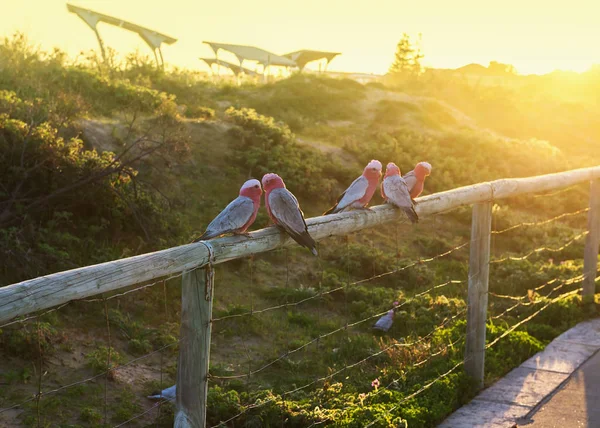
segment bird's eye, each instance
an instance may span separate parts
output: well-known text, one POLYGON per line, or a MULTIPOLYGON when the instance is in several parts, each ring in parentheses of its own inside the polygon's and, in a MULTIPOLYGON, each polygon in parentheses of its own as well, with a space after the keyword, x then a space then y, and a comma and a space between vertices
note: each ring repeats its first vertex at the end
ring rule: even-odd
POLYGON ((255 185, 254 188, 259 188, 259 186, 257 185, 255 185))

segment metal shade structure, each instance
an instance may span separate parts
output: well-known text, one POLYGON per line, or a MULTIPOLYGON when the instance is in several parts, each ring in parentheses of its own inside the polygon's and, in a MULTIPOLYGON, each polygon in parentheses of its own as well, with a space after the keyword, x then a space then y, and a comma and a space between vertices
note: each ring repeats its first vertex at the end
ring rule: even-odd
POLYGON ((311 50, 298 50, 297 51, 282 55, 294 61, 301 70, 305 67, 307 63, 318 60, 326 59, 326 64, 325 69, 327 69, 328 64, 337 56, 342 53, 336 52, 331 52, 311 50))
POLYGON ((219 66, 223 66, 231 70, 236 76, 243 72, 244 73, 253 76, 258 74, 253 70, 225 61, 214 58, 199 58, 203 61, 212 69, 212 65, 216 64, 219 66))
POLYGON ((264 66, 264 67, 273 66, 295 67, 298 65, 292 60, 257 47, 242 45, 229 44, 204 41, 204 43, 210 46, 217 57, 218 50, 221 49, 232 53, 237 57, 240 62, 240 67, 245 60, 254 61, 264 66))
POLYGON ((157 66, 164 69, 164 61, 161 49, 162 43, 172 44, 178 40, 169 36, 124 20, 107 15, 67 3, 67 7, 68 11, 77 15, 94 31, 98 40, 104 60, 106 60, 106 56, 103 42, 97 30, 97 23, 102 22, 122 28, 137 33, 152 50, 154 54, 157 66), (157 50, 159 54, 157 57, 157 50))

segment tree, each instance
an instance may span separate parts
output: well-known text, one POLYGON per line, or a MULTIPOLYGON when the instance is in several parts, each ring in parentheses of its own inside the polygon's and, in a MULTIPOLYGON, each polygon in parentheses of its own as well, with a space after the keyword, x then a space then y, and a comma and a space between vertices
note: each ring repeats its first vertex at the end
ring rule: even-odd
POLYGON ((490 72, 496 75, 505 75, 510 74, 514 75, 517 74, 517 70, 514 66, 510 64, 506 64, 495 61, 491 61, 489 64, 488 69, 490 72))
POLYGON ((421 61, 424 56, 420 48, 421 36, 419 33, 419 40, 417 44, 414 44, 408 34, 404 33, 397 45, 394 61, 390 67, 389 74, 395 77, 406 78, 415 77, 421 74, 422 70, 421 61))

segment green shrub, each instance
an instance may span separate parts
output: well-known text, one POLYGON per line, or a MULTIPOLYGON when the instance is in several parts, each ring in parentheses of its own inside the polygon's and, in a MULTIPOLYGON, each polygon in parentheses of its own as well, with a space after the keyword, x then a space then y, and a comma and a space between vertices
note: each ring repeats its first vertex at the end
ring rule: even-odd
POLYGON ((88 353, 85 355, 87 365, 96 373, 101 373, 113 368, 123 362, 123 358, 112 346, 110 349, 104 346, 98 346, 95 350, 88 353), (109 351, 110 353, 110 365, 109 362, 109 351))
POLYGON ((254 110, 245 108, 237 109, 230 107, 226 112, 226 119, 238 126, 231 129, 236 137, 237 146, 233 148, 233 160, 239 165, 247 170, 250 176, 254 176, 260 179, 265 173, 274 172, 281 176, 289 189, 296 195, 315 198, 321 200, 331 194, 335 181, 330 178, 332 167, 337 167, 326 156, 313 150, 299 145, 294 141, 294 137, 287 125, 275 122, 274 118, 261 115, 254 110))
POLYGON ((96 410, 92 408, 86 407, 81 410, 80 416, 80 420, 84 422, 92 424, 96 424, 100 423, 102 419, 102 415, 96 410))

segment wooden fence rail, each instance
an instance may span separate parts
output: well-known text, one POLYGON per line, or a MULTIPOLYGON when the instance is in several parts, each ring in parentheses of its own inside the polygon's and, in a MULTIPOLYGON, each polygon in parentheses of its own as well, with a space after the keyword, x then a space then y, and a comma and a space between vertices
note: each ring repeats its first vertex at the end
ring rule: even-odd
MULTIPOLYGON (((250 238, 239 236, 227 237, 177 247, 133 257, 48 275, 0 288, 0 324, 19 316, 60 305, 65 303, 183 273, 182 286, 182 311, 179 364, 177 379, 177 409, 175 427, 205 427, 213 288, 213 271, 211 265, 295 244, 292 240, 272 226, 249 234, 250 238)), ((474 204, 472 224, 469 272, 467 339, 465 357, 465 369, 483 387, 488 284, 492 201, 519 195, 556 190, 590 180, 590 207, 584 259, 584 295, 593 295, 600 239, 600 166, 533 177, 514 179, 504 179, 463 187, 418 198, 417 213, 422 217, 444 212, 461 206, 474 204)), ((307 219, 310 234, 316 241, 331 236, 346 235, 363 229, 390 222, 407 221, 404 214, 388 205, 375 207, 370 211, 357 211, 307 219)))

